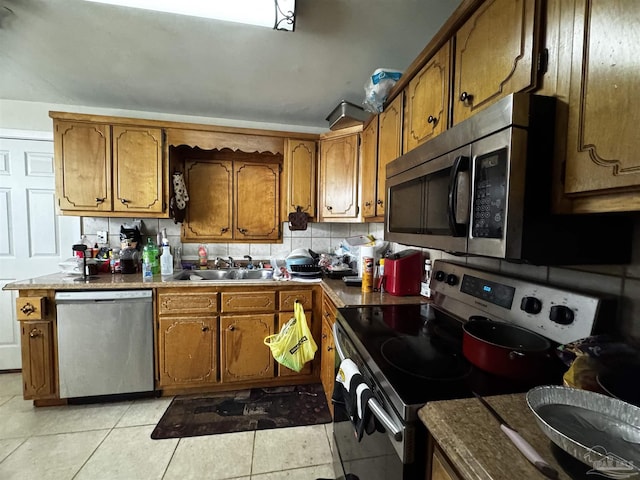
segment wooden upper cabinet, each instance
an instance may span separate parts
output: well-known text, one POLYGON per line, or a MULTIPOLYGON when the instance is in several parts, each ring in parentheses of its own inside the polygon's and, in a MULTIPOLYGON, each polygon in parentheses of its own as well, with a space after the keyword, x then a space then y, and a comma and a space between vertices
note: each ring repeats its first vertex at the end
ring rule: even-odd
POLYGON ((261 241, 277 240, 280 236, 280 200, 279 196, 280 182, 280 163, 268 163, 234 162, 234 222, 235 227, 234 236, 235 240, 261 241))
POLYGON ((511 93, 535 88, 537 83, 538 47, 540 7, 539 0, 488 0, 465 22, 455 35, 455 64, 452 96, 453 106, 453 115, 452 124, 457 124, 501 98, 511 93))
POLYGON ((316 142, 307 140, 285 139, 284 172, 282 180, 284 184, 283 193, 283 220, 287 220, 289 213, 296 212, 298 206, 312 218, 316 217, 316 142))
POLYGON ((376 184, 376 206, 375 213, 377 217, 381 217, 385 215, 386 189, 386 165, 403 154, 402 148, 403 142, 403 95, 398 95, 384 110, 379 116, 378 149, 378 154, 376 184))
MULTIPOLYGON (((358 174, 360 127, 356 127, 357 131, 334 137, 330 136, 320 139, 320 195, 319 216, 321 221, 351 221, 359 219, 358 194, 358 174)), ((350 129, 342 129, 352 132, 350 129)))
POLYGON ((206 242, 225 241, 231 239, 233 235, 232 222, 233 186, 233 162, 221 160, 212 161, 187 160, 185 164, 185 181, 187 190, 190 194, 190 199, 185 220, 182 226, 182 241, 190 242, 206 242))
POLYGON ((64 211, 85 211, 108 212, 112 210, 111 181, 111 130, 109 125, 104 124, 63 121, 54 120, 54 143, 56 178, 56 195, 58 199, 60 209, 64 211))
POLYGON ((451 44, 448 42, 442 46, 410 82, 406 89, 406 113, 404 133, 404 153, 409 151, 446 130, 448 123, 448 116, 450 84, 450 52, 451 44))
POLYGON ((164 195, 165 175, 163 157, 162 130, 158 128, 130 127, 126 126, 113 126, 112 132, 113 136, 114 201, 113 210, 117 212, 138 212, 161 213, 165 210, 164 195))
POLYGON ((379 115, 376 115, 364 129, 362 133, 361 161, 362 161, 361 177, 362 197, 362 214, 364 218, 370 218, 376 215, 376 183, 378 152, 378 137, 379 115))
POLYGON ((638 79, 638 45, 640 41, 640 4, 633 0, 619 0, 608 2, 598 2, 582 0, 577 2, 575 11, 569 107, 565 192, 571 194, 592 195, 574 199, 574 210, 584 212, 640 210, 640 158, 637 153, 640 148, 640 137, 637 133, 637 126, 640 121, 640 83, 638 79))

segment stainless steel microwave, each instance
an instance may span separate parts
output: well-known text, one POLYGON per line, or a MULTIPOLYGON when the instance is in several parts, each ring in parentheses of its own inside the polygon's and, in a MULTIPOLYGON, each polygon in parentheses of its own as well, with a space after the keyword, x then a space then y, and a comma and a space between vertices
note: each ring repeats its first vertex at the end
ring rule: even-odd
POLYGON ((385 239, 402 244, 442 250, 461 255, 476 255, 545 265, 560 264, 629 263, 631 250, 632 222, 628 216, 615 214, 557 215, 551 213, 552 162, 553 158, 556 111, 556 98, 522 93, 517 93, 503 98, 491 106, 388 164, 386 179, 385 239))

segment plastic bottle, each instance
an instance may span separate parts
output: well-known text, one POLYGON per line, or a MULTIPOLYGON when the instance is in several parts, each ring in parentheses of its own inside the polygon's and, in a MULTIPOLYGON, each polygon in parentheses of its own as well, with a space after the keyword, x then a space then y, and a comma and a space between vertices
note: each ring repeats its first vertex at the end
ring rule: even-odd
MULTIPOLYGON (((152 274, 160 274, 160 267, 158 255, 158 248, 153 241, 152 237, 148 237, 147 242, 143 249, 142 257, 143 267, 145 263, 149 263, 152 274)), ((144 273, 144 267, 143 270, 144 273)))
POLYGON ((173 257, 171 254, 169 245, 164 245, 162 248, 162 254, 160 259, 161 267, 161 275, 173 275, 173 257))
POLYGON ((429 285, 431 276, 432 267, 430 259, 425 259, 424 273, 424 277, 421 283, 421 288, 420 295, 427 297, 431 297, 431 293, 429 285))
POLYGON ((174 263, 174 271, 177 270, 182 270, 182 259, 181 261, 182 248, 179 246, 175 247, 174 248, 174 253, 173 257, 174 263))
POLYGON ((198 249, 199 260, 199 264, 201 268, 206 268, 208 264, 208 253, 207 249, 205 245, 200 245, 198 249))

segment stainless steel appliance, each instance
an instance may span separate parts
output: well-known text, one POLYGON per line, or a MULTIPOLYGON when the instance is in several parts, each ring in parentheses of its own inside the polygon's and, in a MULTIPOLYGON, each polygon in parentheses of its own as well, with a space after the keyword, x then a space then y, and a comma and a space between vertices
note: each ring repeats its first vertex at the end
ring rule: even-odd
POLYGON ((386 189, 385 239, 403 244, 438 249, 460 254, 476 255, 529 262, 536 264, 629 263, 632 225, 629 218, 617 215, 553 215, 551 211, 556 101, 553 97, 516 93, 503 99, 387 165, 386 189))
POLYGON ((61 398, 68 398, 154 391, 152 290, 107 290, 102 291, 65 291, 56 293, 58 356, 60 394, 61 398))
POLYGON ((543 364, 543 373, 533 378, 512 379, 483 371, 466 360, 462 351, 463 325, 471 316, 482 316, 526 328, 549 339, 554 346, 586 337, 598 327, 598 319, 610 316, 616 306, 600 298, 512 278, 454 263, 436 260, 430 285, 433 295, 433 304, 368 306, 340 308, 334 328, 335 344, 339 359, 349 358, 355 362, 374 395, 372 413, 378 420, 378 429, 358 442, 353 433, 353 426, 340 402, 334 404, 335 469, 337 479, 368 480, 424 479, 425 457, 427 433, 416 412, 429 401, 472 397, 474 392, 482 396, 505 393, 524 392, 537 385, 561 383, 565 367, 557 358, 543 364))

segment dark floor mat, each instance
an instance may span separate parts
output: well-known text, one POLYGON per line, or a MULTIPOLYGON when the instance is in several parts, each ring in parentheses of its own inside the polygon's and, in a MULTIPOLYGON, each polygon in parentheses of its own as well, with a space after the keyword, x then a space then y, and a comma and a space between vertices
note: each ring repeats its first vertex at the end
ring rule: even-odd
POLYGON ((258 388, 213 394, 182 396, 175 397, 151 434, 151 439, 177 438, 256 430, 319 424, 331 422, 331 417, 321 383, 288 387, 258 388))

